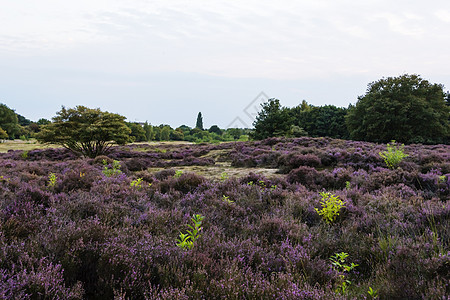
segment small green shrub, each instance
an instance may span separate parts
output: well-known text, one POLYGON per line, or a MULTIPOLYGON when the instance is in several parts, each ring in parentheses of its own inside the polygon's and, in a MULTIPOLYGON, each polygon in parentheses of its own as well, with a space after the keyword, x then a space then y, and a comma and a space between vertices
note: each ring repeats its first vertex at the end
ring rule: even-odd
POLYGON ((181 170, 176 170, 174 176, 174 178, 180 178, 183 173, 183 171, 181 170))
POLYGON ((29 151, 23 151, 21 154, 21 158, 23 159, 27 159, 28 157, 28 155, 29 151))
POLYGON ((378 297, 378 290, 375 290, 371 287, 369 287, 368 292, 367 292, 371 298, 372 299, 377 299, 378 297))
POLYGON ((223 172, 222 171, 220 180, 223 181, 227 181, 225 180, 229 179, 229 176, 227 172, 223 172))
POLYGON ((339 276, 340 280, 339 285, 335 292, 338 292, 344 294, 346 293, 348 287, 351 283, 351 281, 347 279, 346 278, 349 272, 359 265, 358 264, 354 264, 353 262, 349 265, 345 263, 346 259, 349 255, 348 253, 342 252, 341 253, 337 253, 331 257, 330 258, 331 263, 334 270, 339 273, 339 276))
POLYGON ((230 201, 229 196, 223 195, 222 197, 222 201, 224 201, 226 203, 231 204, 235 202, 231 200, 230 201))
POLYGON ((400 146, 396 144, 395 140, 391 140, 391 144, 387 143, 387 151, 385 151, 379 152, 379 154, 384 160, 389 169, 394 169, 402 162, 404 158, 410 156, 403 152, 404 150, 404 144, 400 145, 400 146))
POLYGON ((138 190, 142 188, 142 184, 143 178, 139 178, 135 180, 133 180, 131 181, 130 186, 133 187, 137 188, 138 190))
POLYGON ((56 173, 50 173, 48 176, 48 187, 52 189, 56 186, 57 182, 57 178, 55 174, 56 173))
POLYGON ((321 203, 322 209, 320 210, 316 208, 315 209, 319 215, 321 215, 326 222, 330 224, 334 222, 338 215, 341 208, 345 207, 345 203, 337 196, 328 192, 321 192, 320 194, 322 197, 321 203))
POLYGON ((102 160, 103 166, 104 164, 103 174, 108 177, 111 177, 122 173, 122 171, 120 169, 121 166, 119 161, 115 160, 113 162, 111 165, 111 167, 109 167, 107 162, 104 158, 104 160, 102 160))
POLYGON ((200 232, 202 229, 201 225, 204 218, 205 217, 199 214, 195 214, 191 219, 194 224, 194 226, 188 224, 187 226, 192 230, 187 230, 187 233, 184 234, 180 232, 180 234, 176 245, 181 248, 185 250, 189 250, 192 249, 196 240, 201 237, 200 232))

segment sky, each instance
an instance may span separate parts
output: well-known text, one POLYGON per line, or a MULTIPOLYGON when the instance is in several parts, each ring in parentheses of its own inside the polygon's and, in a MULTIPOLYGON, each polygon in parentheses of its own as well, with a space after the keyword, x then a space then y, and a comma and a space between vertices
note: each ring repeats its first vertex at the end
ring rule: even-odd
POLYGON ((317 106, 328 104, 346 107, 366 92, 368 83, 387 77, 405 74, 417 74, 433 83, 440 83, 450 90, 450 0, 417 1, 405 0, 329 0, 265 1, 135 0, 81 0, 73 1, 47 0, 0 0, 0 101, 34 122, 41 118, 51 119, 61 108, 81 105, 121 114, 129 121, 147 121, 153 125, 166 124, 177 127, 183 124, 194 127, 198 112, 202 112, 205 128, 217 123, 220 127, 250 127, 261 103, 270 98, 278 98, 283 106, 293 107, 304 101, 317 106))

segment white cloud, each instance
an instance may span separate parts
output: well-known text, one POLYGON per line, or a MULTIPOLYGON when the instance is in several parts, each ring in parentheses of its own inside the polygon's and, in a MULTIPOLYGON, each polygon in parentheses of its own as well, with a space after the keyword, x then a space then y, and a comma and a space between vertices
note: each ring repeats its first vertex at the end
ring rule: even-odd
POLYGON ((450 23, 450 11, 448 10, 444 10, 442 9, 435 12, 435 16, 442 21, 449 23, 450 23))
POLYGON ((449 45, 446 23, 436 21, 450 21, 447 1, 439 1, 440 10, 434 11, 429 4, 390 2, 386 0, 356 2, 347 0, 285 1, 196 1, 167 0, 147 1, 133 0, 95 1, 81 0, 67 4, 54 0, 43 0, 30 6, 27 1, 19 0, 5 4, 0 12, 0 26, 5 29, 0 37, 0 51, 6 58, 20 54, 37 57, 55 55, 65 59, 68 67, 73 60, 74 67, 79 68, 82 57, 88 69, 105 69, 117 72, 140 73, 169 71, 190 72, 239 77, 302 78, 313 76, 327 76, 331 73, 357 74, 363 72, 377 72, 398 70, 407 67, 442 72, 450 67, 435 58, 445 56, 449 45), (432 48, 427 45, 440 45, 432 48))

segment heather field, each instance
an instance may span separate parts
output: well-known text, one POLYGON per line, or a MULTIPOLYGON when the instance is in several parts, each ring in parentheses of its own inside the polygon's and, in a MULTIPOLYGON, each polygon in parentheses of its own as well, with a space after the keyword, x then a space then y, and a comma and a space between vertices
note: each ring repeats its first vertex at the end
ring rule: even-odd
POLYGON ((389 168, 379 153, 386 150, 386 145, 322 138, 304 138, 290 139, 273 138, 260 141, 213 144, 143 144, 114 147, 108 155, 89 159, 78 158, 65 149, 14 150, 0 155, 0 299, 343 299, 448 299, 450 292, 450 147, 446 145, 407 145, 403 150, 407 157, 394 168, 389 168))

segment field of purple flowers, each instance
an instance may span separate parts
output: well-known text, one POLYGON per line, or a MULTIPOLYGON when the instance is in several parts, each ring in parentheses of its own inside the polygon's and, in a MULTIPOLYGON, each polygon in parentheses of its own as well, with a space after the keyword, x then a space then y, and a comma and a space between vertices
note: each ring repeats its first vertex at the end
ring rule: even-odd
POLYGON ((113 148, 110 154, 92 159, 80 159, 63 149, 12 151, 0 155, 0 299, 370 299, 448 299, 450 292, 450 147, 446 145, 409 145, 403 150, 408 156, 394 169, 389 169, 379 154, 387 145, 320 138, 272 139, 257 142, 187 145, 132 145, 113 148), (222 162, 233 168, 277 169, 276 176, 266 177, 248 172, 238 177, 222 174, 221 178, 208 178, 192 172, 180 172, 177 168, 192 166, 213 167, 222 162), (319 214, 325 192, 344 203, 336 218, 328 221, 319 214), (192 248, 180 247, 179 235, 191 229, 193 215, 203 216, 198 237, 192 243, 192 248))

